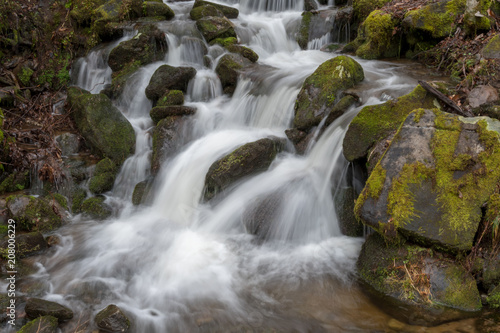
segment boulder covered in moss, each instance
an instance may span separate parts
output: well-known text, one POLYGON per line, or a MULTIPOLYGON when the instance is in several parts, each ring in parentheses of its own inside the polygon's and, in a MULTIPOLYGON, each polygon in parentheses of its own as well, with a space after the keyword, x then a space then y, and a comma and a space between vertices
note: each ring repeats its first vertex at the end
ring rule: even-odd
POLYGON ((485 58, 488 59, 500 59, 500 34, 497 33, 488 43, 481 51, 481 55, 485 58))
POLYGON ((169 90, 157 101, 156 106, 167 106, 180 105, 184 104, 184 95, 182 91, 178 90, 169 90))
POLYGON ((353 10, 353 14, 355 18, 361 22, 365 20, 365 18, 369 16, 370 13, 382 7, 387 3, 392 0, 353 0, 352 2, 353 10))
POLYGON ((230 44, 226 46, 227 50, 233 53, 235 53, 239 54, 254 63, 259 59, 259 56, 251 49, 247 47, 241 45, 235 44, 230 44))
POLYGON ((161 120, 167 117, 175 116, 194 115, 196 112, 196 108, 185 106, 176 105, 172 106, 157 106, 150 110, 150 116, 154 123, 156 124, 161 120))
POLYGON ((251 63, 248 59, 238 54, 227 54, 220 58, 215 70, 221 82, 224 92, 231 95, 234 91, 236 87, 240 71, 246 66, 250 65, 251 63))
POLYGON ((8 216, 16 221, 19 230, 48 232, 60 227, 65 222, 62 216, 64 212, 60 211, 60 206, 55 199, 21 195, 17 196, 11 196, 7 198, 7 202, 8 216))
MULTIPOLYGON (((16 236, 15 248, 15 252, 16 258, 23 258, 32 255, 37 254, 42 251, 48 248, 48 244, 43 236, 40 232, 36 231, 36 232, 27 233, 23 234, 18 233, 16 236)), ((0 248, 4 257, 7 257, 8 249, 8 239, 1 241, 0 248)))
POLYGON ((396 131, 411 111, 420 108, 434 108, 434 97, 425 90, 421 86, 417 86, 411 93, 396 99, 388 101, 382 104, 364 107, 351 122, 343 142, 343 151, 344 155, 348 161, 353 161, 362 159, 367 157, 371 149, 380 141, 386 138, 396 131))
POLYGON ((411 113, 398 131, 387 151, 371 173, 362 192, 356 202, 355 213, 362 222, 389 238, 401 234, 417 243, 449 251, 470 251, 482 217, 482 207, 496 190, 496 186, 500 181, 500 148, 499 133, 488 129, 500 128, 500 122, 489 118, 463 118, 436 110, 419 109, 411 113))
POLYGON ((133 76, 137 74, 142 64, 138 61, 136 61, 127 64, 124 68, 117 72, 112 72, 112 81, 110 85, 105 86, 101 93, 107 96, 112 99, 118 98, 122 94, 125 87, 127 83, 133 76))
POLYGON ((97 163, 94 173, 89 182, 89 189, 92 193, 96 194, 100 194, 111 190, 114 184, 114 183, 118 169, 112 160, 108 158, 105 158, 97 163))
POLYGON ((102 40, 110 40, 119 37, 120 33, 115 30, 112 23, 120 22, 124 19, 132 19, 140 17, 143 15, 143 0, 108 0, 100 6, 93 10, 91 14, 92 28, 99 36, 102 40))
POLYGON ((100 94, 91 94, 84 90, 72 86, 68 90, 68 97, 67 102, 72 110, 71 115, 77 126, 80 133, 91 147, 94 152, 104 157, 108 157, 117 165, 121 165, 126 158, 134 152, 135 148, 135 131, 130 123, 117 108, 113 106, 111 101, 106 95, 100 94))
POLYGON ((147 17, 156 17, 160 18, 164 20, 171 20, 175 15, 174 11, 167 5, 166 4, 162 2, 152 1, 144 1, 143 6, 143 15, 147 17))
POLYGON ((296 39, 301 49, 306 50, 308 45, 310 30, 311 20, 314 14, 310 11, 302 13, 302 17, 296 39))
POLYGON ((79 214, 81 211, 81 207, 87 196, 87 192, 83 189, 78 187, 72 191, 71 198, 71 210, 73 214, 79 214))
POLYGON ((65 306, 61 305, 57 303, 37 298, 29 298, 26 303, 25 310, 26 314, 31 318, 36 318, 42 316, 51 316, 56 318, 60 321, 65 321, 73 318, 73 311, 65 306))
POLYGON ((193 6, 193 9, 199 7, 207 6, 207 5, 215 7, 218 10, 223 13, 224 16, 230 19, 234 19, 238 17, 239 13, 239 10, 233 7, 228 6, 203 0, 196 0, 193 6))
POLYGON ((99 312, 95 317, 95 321, 99 329, 103 330, 107 332, 127 332, 131 325, 129 318, 124 314, 120 308, 115 305, 111 304, 104 309, 99 312))
POLYGON ((29 174, 29 170, 24 172, 14 172, 10 174, 5 173, 5 172, 1 174, 0 179, 2 179, 0 185, 0 194, 4 194, 6 193, 19 191, 29 187, 30 183, 29 174))
POLYGON ((363 283, 368 286, 366 290, 382 304, 382 309, 399 320, 416 325, 433 326, 446 322, 466 318, 475 314, 482 308, 480 295, 474 278, 459 264, 430 249, 410 244, 388 244, 379 234, 375 233, 369 236, 363 246, 357 262, 358 275, 363 283))
POLYGON ((398 56, 399 48, 399 44, 394 41, 393 34, 397 21, 393 19, 391 14, 378 10, 371 13, 361 25, 358 30, 358 35, 355 41, 352 43, 356 45, 356 55, 361 58, 366 59, 376 59, 384 57, 394 57, 398 56))
POLYGON ((161 60, 164 58, 168 48, 165 37, 165 33, 160 30, 154 25, 147 25, 140 28, 138 34, 131 39, 120 43, 114 48, 111 51, 108 58, 108 64, 114 72, 122 70, 129 64, 134 63, 139 66, 142 66, 157 61, 161 60))
POLYGON ((208 4, 207 4, 199 6, 195 7, 194 6, 190 12, 190 16, 192 20, 198 20, 205 17, 224 17, 224 14, 219 10, 213 6, 208 4))
POLYGON ((325 62, 318 67, 313 74, 306 79, 298 95, 295 105, 295 116, 293 124, 295 128, 302 130, 307 130, 314 126, 318 125, 324 117, 328 115, 340 99, 340 93, 344 90, 352 87, 364 79, 364 73, 361 65, 351 58, 346 56, 338 56, 325 62))
POLYGON ((58 322, 57 318, 50 316, 43 316, 35 319, 29 322, 22 327, 17 333, 56 333, 58 330, 58 322))
POLYGON ((437 2, 428 4, 410 11, 406 14, 402 24, 410 29, 422 31, 434 38, 444 38, 453 35, 458 26, 456 22, 461 14, 463 14, 466 8, 466 1, 462 0, 442 0, 437 2))
POLYGON ((237 37, 234 27, 233 23, 224 17, 215 17, 205 17, 200 19, 196 21, 196 25, 198 29, 201 33, 207 42, 209 42, 216 38, 220 38, 237 37))
POLYGON ((167 117, 159 121, 157 125, 153 130, 152 155, 151 170, 153 174, 156 174, 159 170, 163 161, 169 157, 183 144, 182 137, 182 132, 185 125, 187 117, 183 116, 170 116, 172 117, 167 117))
POLYGON ((145 91, 147 98, 155 102, 170 90, 178 90, 186 92, 189 81, 195 77, 196 73, 196 69, 189 67, 175 67, 168 65, 161 65, 152 76, 148 85, 145 91))
POLYGON ((205 190, 204 199, 207 201, 211 199, 217 194, 236 182, 237 181, 254 174, 267 170, 278 153, 284 149, 285 144, 284 140, 274 137, 257 140, 259 141, 248 143, 236 149, 224 157, 218 160, 211 165, 207 173, 205 180, 205 190))
POLYGON ((92 197, 84 200, 81 206, 81 212, 86 215, 94 219, 101 220, 108 218, 112 215, 112 209, 109 205, 104 202, 106 198, 98 196, 100 197, 92 197))

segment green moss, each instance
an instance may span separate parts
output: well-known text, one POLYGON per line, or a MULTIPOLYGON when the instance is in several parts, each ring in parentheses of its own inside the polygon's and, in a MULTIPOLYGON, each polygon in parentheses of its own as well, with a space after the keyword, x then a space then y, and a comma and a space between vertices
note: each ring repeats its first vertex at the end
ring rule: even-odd
POLYGON ((84 201, 82 205, 81 210, 84 214, 86 214, 95 219, 103 219, 107 218, 112 215, 112 210, 108 205, 104 203, 105 199, 104 197, 93 197, 84 201))
POLYGON ((1 239, 5 236, 7 235, 8 231, 8 226, 6 225, 0 225, 0 239, 1 239))
POLYGON ((29 86, 31 78, 34 72, 33 70, 25 66, 23 67, 22 67, 21 71, 18 75, 18 77, 21 82, 25 87, 29 86))
POLYGON ((53 208, 49 201, 44 198, 37 198, 30 196, 19 195, 21 196, 11 196, 6 199, 8 203, 21 197, 28 198, 29 201, 24 210, 17 215, 13 217, 15 219, 21 230, 32 231, 36 230, 44 232, 54 230, 62 225, 62 218, 54 212, 53 208))
POLYGON ((71 209, 74 215, 75 214, 81 213, 81 208, 83 203, 86 198, 87 195, 84 189, 78 188, 73 192, 72 197, 72 204, 71 209))
POLYGON ((302 17, 302 18, 297 38, 297 42, 302 49, 307 49, 307 47, 309 39, 309 30, 311 19, 313 15, 311 12, 303 12, 302 17))
POLYGON ((386 176, 386 170, 379 164, 377 164, 377 165, 372 172, 370 176, 370 180, 368 182, 367 180, 366 194, 370 197, 377 199, 382 191, 386 176))
POLYGON ((387 3, 391 1, 392 0, 354 0, 353 3, 353 8, 354 16, 361 21, 362 21, 373 11, 384 6, 387 3))
POLYGON ((52 196, 61 206, 62 207, 67 210, 68 208, 68 202, 67 198, 62 195, 58 193, 53 193, 52 196))
POLYGON ((58 319, 54 317, 50 316, 42 316, 44 317, 39 317, 29 322, 20 329, 17 333, 34 333, 42 331, 45 332, 49 332, 56 331, 58 326, 58 319))
POLYGON ((466 272, 456 266, 450 266, 445 271, 445 276, 446 280, 449 284, 449 286, 446 290, 440 302, 446 305, 453 306, 460 309, 473 310, 480 310, 482 306, 477 288, 476 281, 472 278, 465 275, 466 272))
POLYGON ((159 99, 156 106, 167 106, 180 105, 184 104, 184 95, 182 91, 178 90, 169 90, 168 92, 159 99))
POLYGON ((487 298, 486 300, 490 307, 495 309, 500 308, 500 286, 497 286, 489 293, 487 298))
POLYGON ((226 47, 228 51, 239 54, 251 61, 256 62, 259 58, 259 56, 251 49, 241 45, 231 44, 226 47))
POLYGON ((226 47, 230 45, 238 43, 237 42, 237 38, 233 37, 229 37, 227 38, 217 38, 211 41, 210 44, 211 45, 218 44, 224 47, 226 47))
POLYGON ((358 37, 357 36, 359 46, 356 51, 356 55, 365 59, 374 59, 386 56, 384 57, 396 56, 398 55, 397 48, 395 48, 391 45, 393 38, 392 38, 395 26, 396 26, 396 20, 393 20, 391 14, 386 13, 378 10, 372 12, 359 28, 358 37))
POLYGON ((97 163, 95 171, 92 177, 89 182, 89 189, 92 193, 99 194, 103 193, 112 189, 115 179, 117 171, 116 165, 109 158, 105 158, 97 163))
POLYGON ((19 191, 24 189, 29 186, 29 171, 13 173, 6 178, 1 182, 0 187, 0 194, 19 191))
POLYGON ((208 17, 212 16, 223 17, 224 15, 222 12, 213 6, 209 4, 201 6, 195 7, 194 6, 190 12, 190 16, 192 20, 196 20, 195 21, 204 17, 208 17))

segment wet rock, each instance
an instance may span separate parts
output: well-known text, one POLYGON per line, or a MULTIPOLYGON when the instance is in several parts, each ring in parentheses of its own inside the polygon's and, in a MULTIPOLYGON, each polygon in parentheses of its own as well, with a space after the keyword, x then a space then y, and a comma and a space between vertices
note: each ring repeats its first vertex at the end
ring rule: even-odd
POLYGON ((16 223, 19 229, 28 231, 37 230, 43 232, 51 231, 59 227, 63 224, 62 212, 58 210, 59 205, 54 199, 46 198, 36 198, 32 196, 19 195, 17 196, 11 196, 7 198, 7 202, 8 216, 16 221, 16 223))
POLYGON ((467 98, 470 106, 473 108, 481 107, 479 106, 489 103, 495 102, 499 100, 499 95, 497 89, 490 86, 481 85, 474 88, 469 94, 467 98))
POLYGON ((196 113, 196 108, 185 106, 181 106, 177 105, 175 106, 158 106, 153 108, 150 112, 150 116, 154 123, 156 124, 161 120, 167 117, 177 116, 192 115, 196 113))
POLYGON ((487 118, 463 118, 435 110, 420 109, 410 114, 398 131, 386 153, 374 169, 368 179, 365 187, 356 202, 355 213, 362 222, 389 238, 394 237, 397 232, 417 243, 451 251, 467 251, 471 249, 482 215, 482 206, 495 191, 496 185, 500 180, 500 144, 497 132, 487 128, 500 128, 500 122, 487 118))
POLYGON ((153 132, 153 146, 151 170, 154 175, 159 171, 161 164, 165 159, 173 154, 179 146, 183 143, 181 134, 186 123, 186 117, 176 116, 165 118, 159 121, 153 132))
POLYGON ((234 19, 238 17, 239 13, 238 9, 232 7, 211 2, 202 0, 196 0, 193 6, 193 8, 195 8, 209 5, 214 7, 218 10, 222 12, 224 16, 230 19, 234 19))
POLYGON ((190 80, 195 77, 196 73, 195 69, 191 67, 175 67, 167 65, 161 65, 155 72, 151 78, 145 92, 147 97, 151 100, 155 102, 170 90, 178 90, 186 92, 187 87, 190 80))
POLYGON ((0 194, 4 194, 6 193, 19 191, 29 187, 30 183, 29 174, 28 170, 24 172, 14 172, 10 174, 3 172, 0 178, 1 179, 0 188, 0 194))
POLYGON ((259 58, 259 56, 251 49, 247 47, 240 45, 235 44, 231 44, 226 46, 226 49, 231 52, 239 54, 250 61, 256 63, 259 58))
POLYGON ((215 71, 218 75, 225 93, 231 95, 234 91, 236 87, 240 71, 247 65, 251 64, 251 62, 242 56, 238 54, 225 54, 219 61, 216 67, 215 71))
POLYGON ((68 90, 68 104, 72 109, 71 115, 77 126, 80 133, 91 146, 92 150, 104 157, 109 157, 117 165, 121 165, 126 158, 135 151, 135 133, 132 126, 129 122, 117 108, 113 106, 111 100, 106 96, 102 94, 91 94, 79 88, 71 87, 68 90))
POLYGON ((489 59, 500 59, 500 34, 496 34, 482 50, 481 53, 484 58, 489 59))
POLYGON ((212 164, 207 173, 205 180, 205 192, 204 197, 205 201, 212 199, 215 195, 221 192, 237 181, 254 174, 267 170, 278 153, 284 149, 285 144, 284 140, 274 137, 261 139, 257 141, 245 144, 212 164))
POLYGON ((165 34, 154 25, 147 25, 140 28, 138 34, 131 39, 120 43, 119 45, 112 49, 109 55, 108 62, 109 65, 114 72, 124 69, 128 64, 135 63, 135 65, 142 66, 164 58, 168 48, 166 43, 165 34))
POLYGON ((340 187, 338 191, 334 197, 335 206, 339 225, 341 231, 343 235, 354 237, 358 237, 363 236, 363 225, 356 218, 354 212, 354 207, 355 201, 357 197, 354 188, 350 187, 340 187))
POLYGON ((356 265, 359 276, 363 283, 368 286, 365 290, 381 304, 382 309, 401 321, 415 325, 432 326, 446 322, 474 316, 482 307, 479 293, 474 278, 459 264, 429 249, 410 244, 395 245, 386 243, 383 237, 375 233, 369 236, 363 246, 356 265))
POLYGON ((130 327, 130 321, 126 315, 117 306, 112 304, 107 307, 98 313, 95 318, 95 321, 98 327, 103 330, 109 332, 127 332, 130 327))
POLYGON ((320 65, 313 74, 306 79, 298 95, 295 105, 295 111, 294 126, 300 130, 307 130, 314 126, 318 125, 322 119, 330 113, 339 100, 338 96, 342 91, 351 87, 364 79, 363 69, 356 61, 349 57, 345 56, 340 56, 329 60, 320 65))
POLYGON ((141 63, 137 61, 129 63, 121 70, 112 74, 112 80, 111 84, 106 86, 101 92, 103 94, 107 96, 112 99, 117 98, 122 95, 124 89, 128 80, 129 80, 137 73, 140 68, 141 63))
POLYGON ((31 321, 22 327, 17 333, 56 333, 58 329, 58 321, 56 317, 50 316, 43 316, 35 319, 31 321))
POLYGON ((175 15, 174 11, 167 5, 166 4, 162 2, 152 1, 144 1, 143 6, 143 12, 144 16, 149 17, 159 17, 162 19, 167 20, 171 20, 175 15))
POLYGON ((233 24, 227 18, 223 17, 205 17, 196 21, 196 25, 198 29, 202 34, 206 41, 209 42, 216 38, 220 38, 237 37, 234 28, 233 24))
POLYGON ((81 188, 78 187, 73 190, 72 195, 72 199, 71 210, 73 214, 77 214, 81 213, 81 211, 82 205, 86 198, 87 194, 85 190, 81 188))
POLYGON ((353 161, 365 158, 369 155, 370 150, 380 141, 388 137, 391 133, 395 133, 410 112, 419 108, 434 108, 434 97, 421 87, 417 86, 410 94, 401 97, 395 100, 391 100, 385 103, 377 105, 364 107, 352 121, 345 136, 343 143, 343 151, 344 155, 348 161, 353 161))
POLYGON ((105 158, 98 162, 96 166, 94 173, 89 182, 89 189, 92 193, 96 194, 100 194, 108 191, 112 189, 115 180, 116 174, 118 170, 115 164, 109 158, 105 158))
POLYGON ((479 116, 485 116, 499 120, 500 120, 500 105, 494 104, 495 103, 491 104, 484 104, 479 107, 472 110, 473 114, 479 116))
POLYGON ((88 199, 87 199, 82 203, 81 210, 82 213, 87 215, 94 219, 101 220, 108 218, 112 215, 112 208, 108 204, 104 203, 105 199, 104 197, 93 197, 88 199))
POLYGON ((193 7, 191 11, 190 12, 190 16, 192 20, 198 20, 205 17, 224 17, 224 14, 219 10, 213 6, 211 5, 206 4, 197 7, 193 7))
POLYGON ((278 191, 261 198, 256 199, 255 202, 248 205, 243 215, 243 223, 248 233, 251 234, 256 235, 258 240, 264 240, 271 236, 269 234, 275 215, 280 211, 282 204, 282 194, 278 191))
POLYGON ((169 90, 157 101, 156 106, 167 106, 180 105, 184 104, 184 95, 182 91, 178 90, 169 90))
POLYGON ((113 27, 113 23, 120 22, 124 16, 130 19, 141 17, 143 13, 143 0, 132 0, 128 1, 124 0, 109 0, 92 11, 93 29, 99 36, 102 40, 111 40, 120 37, 120 32, 122 35, 122 29, 117 29, 120 31, 116 31, 113 27))
POLYGON ((135 186, 132 197, 132 201, 133 205, 139 205, 144 204, 151 190, 153 183, 153 178, 139 182, 136 186, 135 186))
POLYGON ((79 136, 75 134, 67 132, 56 137, 56 140, 59 145, 61 149, 61 155, 64 156, 68 156, 77 154, 79 150, 80 144, 79 136))
MULTIPOLYGON (((17 234, 16 237, 15 249, 17 258, 23 258, 32 255, 36 254, 48 248, 48 246, 46 241, 41 233, 37 231, 38 232, 34 232, 23 234, 17 234)), ((6 240, 1 241, 0 248, 7 253, 9 244, 6 238, 6 240)))
POLYGON ((31 318, 36 318, 42 316, 51 316, 57 318, 59 322, 68 320, 73 318, 73 311, 66 307, 57 303, 37 298, 29 298, 26 303, 25 310, 26 314, 31 318))
POLYGON ((392 15, 379 10, 371 12, 370 14, 358 29, 358 35, 356 39, 353 43, 356 47, 356 55, 364 59, 375 59, 385 57, 394 57, 398 55, 399 49, 399 43, 394 42, 393 32, 397 22, 390 16, 392 15))
POLYGON ((387 3, 391 1, 392 0, 353 0, 353 5, 352 3, 354 16, 360 21, 364 21, 365 18, 373 11, 382 7, 387 3))
POLYGON ((61 239, 59 236, 55 235, 51 235, 46 238, 46 240, 48 247, 51 247, 61 245, 62 240, 61 239))
POLYGON ((289 129, 285 130, 285 133, 288 138, 293 144, 297 154, 302 155, 305 153, 309 145, 309 143, 313 136, 312 133, 308 134, 307 132, 302 131, 295 128, 291 128, 293 129, 289 129))
POLYGON ((318 5, 317 5, 316 1, 312 0, 305 0, 304 3, 304 7, 305 11, 311 11, 316 10, 318 9, 318 5))
POLYGON ((311 20, 314 14, 311 12, 304 12, 302 15, 301 24, 300 24, 298 33, 296 38, 297 42, 301 48, 301 49, 306 50, 308 45, 310 30, 311 20))

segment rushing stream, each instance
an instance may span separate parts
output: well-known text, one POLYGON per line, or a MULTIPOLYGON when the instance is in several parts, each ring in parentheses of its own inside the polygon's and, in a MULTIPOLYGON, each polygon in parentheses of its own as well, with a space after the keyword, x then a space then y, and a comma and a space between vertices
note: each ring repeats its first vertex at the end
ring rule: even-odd
MULTIPOLYGON (((336 54, 318 51, 329 36, 309 44, 311 50, 301 51, 293 34, 301 18, 303 2, 293 0, 257 1, 243 0, 239 3, 225 3, 240 8, 240 16, 234 22, 241 43, 255 50, 260 58, 252 73, 242 75, 232 99, 224 95, 214 68, 224 51, 220 46, 209 46, 209 55, 213 60, 212 68, 204 67, 202 50, 189 37, 194 25, 188 16, 193 2, 168 3, 176 13, 174 21, 158 23, 166 33, 169 51, 164 61, 145 66, 128 82, 122 95, 113 102, 133 125, 137 136, 136 153, 125 162, 106 201, 116 209, 115 217, 99 222, 75 216, 72 222, 58 231, 63 243, 50 256, 44 259, 33 279, 44 283, 44 298, 69 306, 81 318, 66 325, 64 331, 93 331, 93 316, 108 304, 117 304, 133 321, 132 332, 217 332, 274 329, 285 332, 364 332, 384 328, 389 318, 370 304, 355 285, 354 265, 363 240, 344 236, 339 231, 333 197, 343 185, 348 165, 342 155, 342 139, 349 123, 359 109, 353 109, 331 124, 305 157, 288 152, 280 153, 268 171, 240 182, 231 188, 223 199, 209 204, 200 204, 206 172, 212 163, 243 144, 270 136, 285 137, 284 131, 291 126, 295 99, 304 80, 322 63, 336 54), (135 207, 130 203, 134 185, 150 176, 151 134, 153 123, 148 115, 152 105, 144 91, 154 71, 165 62, 174 66, 191 66, 197 69, 197 76, 190 82, 185 104, 197 108, 183 142, 176 155, 164 162, 155 182, 149 205, 135 207), (262 243, 246 232, 243 220, 250 209, 264 200, 274 202, 268 239, 262 243)), ((357 88, 364 104, 374 104, 408 93, 416 84, 416 80, 407 75, 408 63, 370 62, 357 59, 363 66, 366 78, 357 88)), ((106 64, 107 54, 120 41, 101 47, 81 60, 77 85, 96 93, 110 80, 111 70, 106 64)), ((132 32, 121 40, 132 38, 132 32)))

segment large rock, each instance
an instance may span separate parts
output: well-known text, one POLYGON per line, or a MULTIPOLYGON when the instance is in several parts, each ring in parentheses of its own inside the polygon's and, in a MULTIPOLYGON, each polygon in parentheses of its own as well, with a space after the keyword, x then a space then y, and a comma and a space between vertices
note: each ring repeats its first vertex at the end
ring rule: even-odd
POLYGON ((169 90, 158 100, 156 106, 167 106, 180 105, 184 104, 184 95, 182 91, 178 90, 169 90))
POLYGON ((434 38, 444 38, 453 35, 458 26, 454 23, 459 15, 463 14, 466 8, 466 1, 462 0, 440 0, 440 1, 423 6, 410 11, 406 14, 403 23, 408 28, 425 32, 434 38))
POLYGON ((186 92, 187 87, 190 80, 195 77, 196 73, 195 69, 191 67, 175 67, 167 65, 161 65, 155 72, 151 78, 149 83, 145 91, 147 97, 155 102, 170 90, 178 90, 186 92))
POLYGON ((96 323, 99 328, 107 332, 127 332, 130 327, 130 321, 126 315, 122 312, 120 308, 112 304, 102 310, 96 315, 95 320, 96 323))
POLYGON ((482 50, 481 53, 484 58, 489 59, 500 59, 500 34, 497 33, 488 43, 482 50))
POLYGON ((196 21, 196 25, 198 29, 202 34, 206 41, 209 42, 216 38, 220 38, 237 37, 236 33, 234 29, 234 25, 228 19, 224 17, 205 17, 196 21))
POLYGON ((11 196, 7 198, 7 206, 9 218, 11 218, 15 220, 20 230, 33 231, 37 230, 43 232, 51 231, 61 226, 64 221, 63 217, 64 213, 63 209, 55 199, 51 198, 36 198, 32 196, 19 195, 17 196, 11 196))
POLYGON ((204 199, 209 200, 235 182, 245 177, 267 170, 278 153, 284 149, 284 140, 274 137, 272 138, 265 138, 254 142, 248 143, 238 148, 229 154, 215 162, 210 166, 205 179, 205 190, 204 199))
POLYGON ((397 21, 392 18, 391 14, 378 10, 371 13, 361 25, 358 30, 358 35, 353 44, 356 44, 356 55, 361 58, 366 59, 375 59, 385 57, 394 57, 398 56, 399 48, 399 43, 394 42, 393 34, 397 21))
POLYGON ((485 85, 480 85, 471 90, 471 91, 467 97, 469 104, 472 108, 477 108, 485 104, 496 102, 499 100, 499 95, 497 89, 491 86, 485 85))
POLYGON ((29 170, 24 172, 14 172, 10 174, 3 172, 0 176, 1 181, 0 186, 0 194, 4 194, 6 193, 19 191, 29 187, 30 183, 29 174, 29 170))
POLYGON ((92 27, 93 31, 97 33, 101 39, 108 40, 120 37, 122 30, 118 31, 113 27, 113 23, 119 22, 125 18, 130 19, 141 17, 143 13, 143 0, 109 0, 92 11, 91 18, 93 23, 92 27))
POLYGON ((357 268, 360 279, 369 286, 368 291, 376 298, 380 300, 377 304, 382 304, 382 308, 398 319, 416 325, 431 326, 446 322, 465 318, 472 315, 481 309, 481 301, 475 280, 461 265, 449 259, 432 250, 409 244, 395 245, 389 244, 378 234, 374 233, 370 235, 363 246, 357 262, 357 268))
POLYGON ((57 318, 50 316, 42 316, 44 317, 39 317, 31 321, 22 327, 17 333, 56 333, 58 329, 58 322, 57 318))
POLYGON ((195 8, 209 5, 214 7, 218 10, 223 13, 224 16, 230 19, 234 19, 238 17, 239 13, 238 9, 232 7, 219 4, 207 1, 201 0, 196 0, 193 6, 193 8, 195 8))
POLYGON ((500 150, 499 133, 487 129, 500 127, 500 122, 489 118, 466 118, 461 121, 457 116, 435 110, 419 109, 409 115, 395 136, 385 154, 372 172, 362 192, 356 202, 355 213, 363 222, 389 238, 399 233, 418 243, 452 251, 467 251, 471 249, 482 215, 482 207, 490 198, 500 181, 500 150))
MULTIPOLYGON (((23 234, 16 234, 15 253, 17 258, 23 258, 32 255, 37 254, 42 251, 47 250, 48 246, 47 242, 41 233, 37 231, 38 232, 34 232, 23 234)), ((3 240, 0 248, 4 250, 7 254, 9 244, 7 240, 3 240)))
POLYGON ((150 178, 136 184, 133 191, 132 200, 133 205, 140 205, 145 203, 153 186, 154 178, 150 178))
POLYGON ((96 194, 100 194, 108 191, 112 189, 115 180, 116 174, 118 170, 115 164, 109 158, 105 158, 98 162, 95 169, 94 173, 89 182, 89 189, 92 193, 96 194))
POLYGON ((156 124, 162 119, 167 117, 178 116, 191 115, 195 114, 196 110, 195 108, 186 106, 181 106, 177 105, 175 106, 157 106, 150 110, 150 116, 154 123, 156 124))
POLYGON ((377 9, 382 7, 383 6, 387 3, 391 1, 392 0, 353 0, 352 4, 353 8, 353 13, 356 19, 357 19, 361 22, 362 21, 372 12, 377 9))
POLYGON ((108 60, 108 64, 114 72, 124 69, 129 64, 134 62, 138 65, 145 65, 163 59, 168 49, 164 32, 160 31, 155 25, 148 25, 147 26, 141 27, 137 35, 131 39, 120 43, 120 44, 111 50, 108 60))
POLYGON ((219 10, 213 6, 211 5, 206 4, 199 6, 195 7, 194 6, 190 12, 190 16, 192 20, 198 20, 205 17, 224 17, 224 14, 219 10))
POLYGON ((231 95, 234 91, 236 87, 238 81, 238 77, 241 70, 246 66, 250 64, 248 60, 242 56, 237 54, 225 54, 219 61, 216 67, 215 71, 219 77, 224 91, 224 93, 231 95))
POLYGON ((92 197, 83 201, 81 205, 80 211, 84 214, 94 219, 98 220, 102 220, 107 218, 112 215, 112 209, 109 205, 104 202, 106 198, 102 197, 92 197))
POLYGON ((313 74, 306 79, 298 95, 295 105, 295 110, 294 127, 303 130, 307 130, 314 126, 318 125, 323 118, 328 115, 339 100, 339 94, 344 90, 353 86, 364 79, 364 73, 362 68, 356 61, 349 57, 345 56, 339 56, 325 62, 318 67, 313 74))
POLYGON ((167 5, 165 3, 156 1, 144 1, 143 6, 143 12, 144 16, 151 17, 158 17, 164 20, 171 20, 175 15, 174 11, 167 5))
POLYGON ((68 90, 68 97, 67 101, 72 110, 71 115, 75 122, 80 133, 90 145, 93 151, 104 157, 109 157, 117 165, 121 165, 124 160, 135 151, 135 133, 133 127, 117 108, 113 106, 111 100, 106 96, 102 94, 91 94, 79 88, 71 87, 68 90))
POLYGON ((29 298, 26 303, 25 310, 26 314, 31 318, 36 318, 42 316, 51 316, 56 318, 60 321, 64 321, 73 318, 73 311, 66 307, 57 303, 41 299, 35 298, 29 298))
POLYGON ((180 116, 172 116, 160 120, 153 131, 153 140, 151 170, 154 175, 159 171, 161 164, 165 159, 173 154, 182 143, 181 133, 186 123, 186 117, 180 116))
POLYGON ((364 107, 352 121, 345 136, 343 143, 343 153, 347 160, 352 162, 367 157, 371 148, 378 142, 386 138, 396 131, 411 111, 420 108, 434 108, 434 97, 426 92, 422 87, 418 86, 409 94, 401 97, 395 100, 391 100, 382 104, 364 107))

